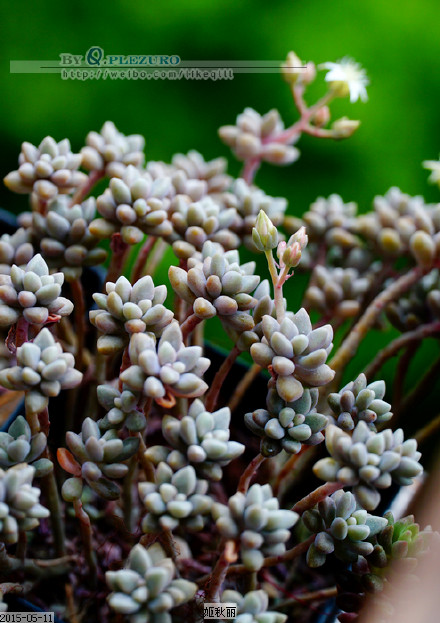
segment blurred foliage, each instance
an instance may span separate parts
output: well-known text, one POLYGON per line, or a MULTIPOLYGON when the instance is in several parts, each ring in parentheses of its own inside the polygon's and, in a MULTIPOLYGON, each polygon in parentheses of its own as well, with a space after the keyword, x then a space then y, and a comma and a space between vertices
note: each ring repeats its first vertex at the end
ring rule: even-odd
MULTIPOLYGON (((112 120, 123 133, 142 133, 147 139, 147 158, 169 160, 173 153, 197 149, 208 159, 220 155, 229 157, 231 173, 238 174, 240 167, 217 137, 218 126, 231 123, 247 105, 263 113, 278 107, 287 126, 297 118, 288 87, 277 74, 236 74, 233 81, 63 81, 58 74, 9 74, 9 60, 58 60, 60 53, 84 54, 92 44, 103 47, 106 54, 177 54, 184 60, 283 60, 291 48, 306 61, 335 61, 348 54, 365 67, 370 79, 369 102, 351 105, 346 99, 332 104, 333 119, 346 115, 363 123, 353 138, 336 143, 306 136, 298 143, 303 156, 292 167, 280 168, 263 165, 256 182, 269 194, 288 197, 290 214, 301 214, 318 195, 325 196, 337 191, 346 201, 357 200, 361 211, 370 210, 372 198, 395 184, 409 194, 423 194, 430 202, 439 200, 438 189, 427 185, 428 173, 420 166, 423 159, 437 159, 440 149, 439 0, 370 0, 364 3, 353 0, 244 0, 238 1, 164 0, 157 2, 113 0, 107 4, 86 2, 62 3, 51 0, 44 3, 18 3, 3 9, 3 30, 0 41, 2 96, 0 100, 1 135, 0 176, 14 169, 22 140, 38 143, 48 133, 58 140, 69 136, 74 150, 81 148, 88 130, 99 130, 106 119, 112 120)), ((17 211, 26 207, 26 198, 13 195, 1 187, 0 206, 17 211)), ((362 349, 360 360, 377 350, 390 337, 374 333, 362 349)), ((293 288, 291 281, 286 288, 293 309, 300 287, 293 288)), ((319 96, 318 87, 311 94, 319 96)))

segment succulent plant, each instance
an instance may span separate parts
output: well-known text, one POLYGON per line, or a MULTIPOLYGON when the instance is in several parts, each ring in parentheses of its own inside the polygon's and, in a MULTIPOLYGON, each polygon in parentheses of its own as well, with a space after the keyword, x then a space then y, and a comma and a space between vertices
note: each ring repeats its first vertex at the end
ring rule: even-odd
POLYGON ((156 543, 146 548, 139 544, 135 545, 131 550, 125 567, 119 571, 106 571, 106 582, 112 592, 108 597, 108 602, 111 608, 120 614, 129 615, 131 623, 172 623, 172 616, 168 613, 172 609, 193 599, 197 589, 197 584, 181 578, 176 578, 177 571, 172 560, 167 558, 160 544, 156 543))
POLYGON ((36 528, 39 524, 39 519, 49 517, 49 511, 39 503, 40 491, 37 487, 33 487, 32 483, 35 473, 35 468, 24 463, 20 463, 6 470, 0 469, 0 539, 6 543, 17 543, 19 531, 27 531, 36 528))
POLYGON ((96 204, 98 212, 103 218, 95 219, 90 225, 90 233, 99 238, 106 238, 119 230, 124 242, 131 245, 140 242, 146 234, 156 236, 169 236, 173 230, 172 226, 168 219, 168 210, 170 202, 170 198, 174 193, 170 178, 161 178, 154 180, 150 174, 129 165, 124 172, 121 179, 114 177, 110 180, 109 187, 98 198, 96 204))
POLYGON ((385 382, 380 380, 367 384, 367 380, 365 374, 360 374, 355 381, 349 383, 337 393, 331 393, 328 397, 328 402, 335 416, 332 423, 334 423, 345 431, 352 431, 360 420, 367 423, 372 430, 376 430, 375 425, 380 425, 387 422, 392 418, 391 405, 383 400, 386 391, 385 382))
POLYGON ((242 179, 236 179, 232 185, 230 191, 225 199, 227 205, 235 208, 238 217, 235 222, 231 227, 238 235, 248 249, 256 251, 255 245, 252 239, 252 230, 255 225, 258 215, 262 209, 267 214, 274 226, 278 227, 282 224, 287 206, 287 200, 281 197, 272 197, 267 195, 259 188, 249 185, 242 179))
POLYGON ((74 368, 75 360, 71 353, 64 352, 60 343, 56 341, 48 329, 44 327, 32 342, 26 342, 16 350, 17 365, 0 371, 0 385, 8 389, 25 392, 26 409, 34 413, 39 413, 47 407, 49 398, 57 396, 62 389, 69 389, 75 387, 81 382, 82 373, 74 368))
POLYGON ((242 562, 249 570, 256 571, 262 567, 265 556, 280 555, 285 552, 285 544, 290 537, 290 528, 296 523, 298 516, 294 511, 280 509, 278 499, 273 496, 272 489, 269 484, 253 484, 246 493, 238 492, 229 498, 228 506, 218 503, 213 503, 212 512, 218 530, 223 537, 238 540, 240 544, 240 554, 242 562))
POLYGON ((20 463, 32 464, 35 470, 35 476, 40 477, 46 475, 53 467, 52 462, 46 458, 38 459, 45 449, 47 444, 47 440, 45 435, 42 431, 32 435, 30 427, 23 416, 19 415, 11 424, 7 431, 0 432, 0 467, 4 469, 20 463))
POLYGON ((101 430, 119 429, 125 426, 129 431, 138 432, 143 430, 146 425, 146 419, 144 413, 137 409, 137 405, 139 401, 140 394, 123 387, 122 391, 109 384, 98 385, 97 391, 98 401, 103 408, 107 411, 106 415, 97 422, 101 430))
POLYGON ((412 256, 419 265, 430 266, 437 255, 437 243, 439 238, 440 224, 440 208, 438 204, 430 206, 426 204, 421 196, 411 197, 394 186, 382 197, 376 197, 374 201, 374 212, 358 217, 355 228, 360 235, 387 257, 392 258, 403 255, 412 256))
POLYGON ((239 238, 230 229, 231 224, 236 220, 237 214, 234 208, 225 208, 219 203, 214 201, 210 196, 206 196, 194 203, 187 195, 177 195, 171 202, 169 213, 169 218, 174 231, 166 238, 168 242, 172 243, 173 249, 178 258, 187 259, 193 256, 196 251, 201 251, 204 244, 207 240, 219 243, 227 250, 236 249, 239 245, 239 238))
POLYGON ((229 440, 230 434, 229 428, 231 416, 230 409, 225 407, 211 413, 205 410, 203 403, 198 399, 193 401, 186 415, 181 420, 166 414, 162 421, 162 429, 164 437, 172 447, 182 452, 200 475, 211 480, 220 480, 222 476, 222 467, 242 454, 246 448, 243 444, 229 440))
POLYGON ((138 484, 140 498, 147 512, 142 521, 142 530, 146 533, 156 533, 165 530, 175 530, 180 524, 185 530, 198 531, 204 527, 206 517, 210 512, 213 500, 207 495, 208 485, 207 481, 198 479, 195 470, 190 464, 174 471, 166 461, 160 461, 155 470, 155 482, 142 482, 138 484))
POLYGON ((328 246, 337 245, 347 248, 355 247, 359 245, 359 241, 351 232, 354 225, 357 212, 357 206, 355 202, 344 203, 341 197, 335 193, 326 198, 320 197, 311 205, 309 210, 302 217, 302 222, 293 220, 293 228, 297 230, 300 224, 304 224, 311 242, 317 242, 324 240, 328 246))
POLYGON ((227 163, 226 159, 220 157, 209 161, 205 161, 202 155, 195 150, 190 150, 187 155, 181 154, 175 154, 172 159, 172 165, 177 169, 183 170, 189 179, 205 180, 207 184, 207 191, 210 193, 219 193, 225 191, 230 185, 231 179, 226 173, 227 163))
POLYGON ((437 268, 426 275, 415 284, 409 291, 406 296, 402 296, 397 300, 390 303, 386 308, 386 315, 389 320, 399 331, 404 332, 413 330, 421 325, 430 323, 440 317, 440 276, 437 268))
MULTIPOLYGON (((182 169, 178 169, 171 172, 171 180, 173 192, 178 195, 186 195, 191 201, 196 202, 201 200, 208 194, 208 185, 206 181, 189 177, 182 169)), ((158 179, 161 175, 156 168, 153 175, 154 179, 158 179)))
POLYGON ((358 560, 359 555, 366 556, 372 552, 374 548, 373 544, 366 540, 376 535, 387 526, 387 519, 369 514, 363 509, 359 509, 354 494, 340 490, 323 500, 313 509, 303 513, 302 520, 309 531, 316 534, 314 542, 310 545, 307 555, 307 562, 310 567, 320 567, 326 562, 326 556, 332 553, 341 560, 352 563, 358 560))
POLYGON ((351 569, 338 574, 337 582, 338 586, 337 606, 344 611, 338 618, 343 623, 350 623, 356 620, 359 612, 367 601, 368 595, 374 595, 376 608, 379 605, 385 616, 393 612, 394 607, 391 590, 381 593, 385 587, 391 588, 394 583, 393 572, 397 567, 399 573, 398 578, 398 587, 401 595, 405 594, 410 601, 414 598, 412 592, 417 581, 417 568, 420 558, 429 548, 429 544, 434 534, 430 528, 421 531, 418 524, 414 523, 414 517, 411 515, 395 521, 391 511, 384 514, 386 525, 374 538, 370 539, 374 547, 371 553, 364 557, 360 555, 356 563, 352 564, 351 569))
POLYGON ((174 404, 175 396, 181 396, 190 398, 200 396, 207 390, 207 384, 200 378, 210 365, 210 360, 202 356, 202 348, 197 346, 186 347, 183 343, 181 330, 177 322, 173 322, 165 328, 157 344, 151 335, 140 333, 131 336, 129 348, 129 355, 132 365, 120 374, 120 379, 130 389, 134 391, 142 391, 145 396, 163 403, 165 399, 174 404))
MULTIPOLYGON (((334 195, 316 200, 301 218, 286 215, 287 200, 266 195, 253 181, 262 161, 285 165, 299 157, 295 144, 302 133, 341 140, 354 133, 360 122, 345 117, 330 123, 332 98, 366 99, 366 72, 350 58, 326 64, 324 97, 310 106, 306 88, 317 76, 314 63, 304 64, 292 51, 281 69, 300 117, 286 129, 276 109, 263 116, 248 107, 233 126, 222 127, 219 134, 244 164, 240 179, 232 180, 221 157, 207 162, 197 151, 175 155, 170 163, 151 161, 144 168, 143 137, 123 135, 108 121, 99 133, 91 132, 80 154, 72 154, 69 142, 46 138, 38 148, 24 142, 18 168, 6 177, 7 187, 29 195, 30 208, 18 216, 18 232, 0 237, 0 406, 8 413, 16 409, 24 392, 26 419, 20 416, 0 434, 0 572, 0 611, 2 594, 23 589, 24 596, 63 616, 81 602, 83 621, 130 618, 131 623, 170 623, 199 618, 202 602, 213 601, 214 616, 232 601, 239 612, 225 616, 240 623, 284 623, 291 604, 290 618, 310 620, 307 604, 320 601, 335 584, 343 623, 352 622, 367 592, 377 592, 392 579, 390 563, 399 558, 411 565, 426 539, 410 517, 400 521, 368 514, 379 505, 381 488, 411 484, 422 471, 415 439, 404 440, 403 432, 384 428, 392 416, 383 381, 368 383, 364 373, 335 393, 363 339, 384 323, 383 311, 401 332, 420 329, 393 341, 366 369, 370 371, 406 344, 399 367, 402 405, 412 402, 428 387, 438 364, 412 390, 404 380, 412 347, 418 348, 421 335, 440 336, 440 207, 394 190, 375 200, 374 213, 357 215, 357 206, 334 195), (203 376, 210 364, 203 348, 205 325, 214 331, 220 324, 231 344, 230 354, 205 383, 203 376), (95 294, 88 328, 84 324, 89 292, 85 266, 104 263, 108 242, 112 254, 105 288, 95 294), (302 310, 289 311, 287 279, 304 267, 312 273, 302 310), (328 455, 317 462, 313 472, 326 483, 311 492, 306 471, 311 452, 299 458, 302 449, 326 440, 328 455), (167 288, 149 276, 160 273, 172 253, 179 259, 168 271, 174 294, 174 313, 166 307, 167 288), (257 441, 239 432, 224 399, 235 409, 240 405, 249 430, 260 437, 260 451, 248 464, 257 441), (68 476, 60 490, 67 507, 63 514, 49 449, 63 444, 56 457, 68 476), (256 262, 240 261, 238 246, 242 244, 268 264, 270 281, 261 281, 256 262), (72 576, 65 597, 53 604, 51 578, 72 576), (236 374, 235 360, 248 352, 254 364, 243 374, 236 374), (309 567, 322 567, 331 553, 334 560, 318 572, 307 570, 301 559, 307 550, 309 567), (70 320, 73 304, 61 296, 64 281, 77 310, 70 320), (31 479, 41 477, 43 508, 31 479), (51 515, 32 539, 23 534, 51 515), (328 366, 334 331, 339 349, 328 366), (295 589, 304 569, 307 593, 295 589), (284 487, 288 473, 294 467, 294 487, 284 487), (258 401, 258 383, 266 392, 266 403, 258 401), (236 386, 227 398, 227 381, 236 386), (61 391, 80 386, 55 400, 61 391), (109 591, 101 589, 105 573, 109 591), (311 315, 320 317, 313 329, 311 315)), ((85 54, 88 64, 101 63, 102 49, 93 47, 85 54)), ((436 182, 440 177, 440 163, 428 162, 436 182)), ((430 423, 415 436, 423 440, 432 428, 430 423)))
POLYGON ((63 486, 63 497, 68 501, 80 498, 82 491, 82 478, 99 495, 107 499, 117 499, 120 493, 119 488, 112 480, 123 478, 127 473, 129 468, 124 462, 138 452, 139 444, 139 437, 129 437, 121 440, 114 428, 102 433, 97 423, 90 418, 85 418, 82 424, 81 433, 77 434, 70 431, 66 432, 66 442, 70 452, 63 449, 58 450, 58 457, 63 468, 75 477, 67 480, 63 486))
POLYGON ((362 275, 354 268, 343 268, 339 267, 333 268, 317 265, 314 269, 311 276, 311 283, 306 291, 304 301, 307 308, 315 309, 322 314, 331 315, 332 318, 338 317, 344 319, 355 316, 359 313, 364 296, 371 284, 371 280, 366 275, 362 275))
POLYGON ((421 454, 417 450, 417 442, 413 439, 404 440, 402 428, 395 431, 388 429, 378 433, 371 430, 365 421, 360 420, 350 436, 337 426, 329 424, 326 430, 326 447, 331 456, 318 461, 313 468, 314 473, 320 478, 329 482, 334 482, 338 481, 347 486, 353 487, 353 492, 360 505, 367 510, 374 510, 380 502, 380 494, 377 490, 389 487, 393 480, 400 485, 408 485, 424 470, 419 462, 421 454))
POLYGON ((219 135, 223 142, 232 148, 234 155, 240 160, 248 160, 252 158, 257 158, 275 164, 283 165, 291 163, 298 159, 299 151, 295 147, 278 142, 277 137, 284 131, 284 125, 277 110, 272 110, 262 116, 253 109, 248 107, 238 116, 236 125, 222 126, 219 130, 219 135))
POLYGON ((65 196, 58 196, 49 203, 47 211, 44 215, 38 212, 32 212, 32 235, 38 239, 40 250, 49 266, 61 270, 67 280, 78 279, 81 275, 83 266, 90 266, 102 263, 106 258, 107 253, 103 248, 96 248, 99 240, 89 232, 89 225, 95 215, 95 200, 92 196, 81 204, 69 205, 69 199, 65 196))
POLYGON ((335 373, 325 362, 332 347, 333 331, 331 325, 325 325, 313 330, 308 313, 303 307, 291 318, 287 317, 280 323, 270 315, 263 316, 262 323, 263 337, 260 343, 253 344, 250 349, 251 356, 256 363, 265 368, 271 367, 272 372, 276 377, 276 388, 279 395, 285 402, 292 402, 302 397, 305 388, 311 388, 325 385, 333 379, 335 373))
POLYGON ((326 416, 316 412, 315 408, 319 397, 317 389, 305 389, 303 395, 295 401, 287 404, 280 398, 275 388, 270 387, 267 398, 267 409, 258 409, 245 415, 245 423, 250 430, 262 438, 260 450, 264 456, 273 456, 284 450, 290 454, 296 454, 301 450, 302 444, 315 445, 323 441, 325 436, 320 432, 326 427, 328 420, 326 416))
POLYGON ((163 305, 167 295, 167 289, 165 285, 155 286, 151 276, 146 276, 140 279, 132 285, 125 276, 120 276, 115 283, 107 282, 105 286, 106 294, 96 293, 92 296, 98 306, 98 310, 91 310, 89 314, 91 323, 104 335, 100 336, 97 343, 98 352, 105 354, 112 354, 122 349, 128 342, 132 334, 149 332, 159 337, 165 327, 170 324, 173 319, 173 313, 163 305))
POLYGON ((144 159, 143 148, 144 150, 145 140, 141 135, 132 135, 126 136, 118 131, 114 123, 107 121, 103 126, 100 133, 95 132, 91 132, 87 135, 86 140, 87 145, 81 149, 81 154, 82 158, 81 162, 82 166, 88 170, 105 170, 107 177, 117 177, 122 178, 127 165, 142 166, 144 159))
POLYGON ((73 311, 73 303, 60 295, 64 277, 63 273, 57 273, 50 275, 48 266, 40 254, 36 254, 23 269, 16 265, 11 266, 10 274, 0 274, 0 326, 7 326, 15 323, 21 315, 31 324, 41 325, 47 322, 50 316, 67 316, 73 311))
POLYGON ((371 568, 373 569, 380 575, 379 569, 383 569, 389 567, 393 560, 416 558, 421 552, 426 550, 429 540, 434 535, 430 527, 425 530, 420 530, 419 524, 415 523, 413 514, 399 519, 395 519, 392 512, 388 511, 384 516, 387 523, 384 528, 377 536, 374 543, 374 549, 367 559, 371 568))
POLYGON ((12 234, 4 234, 0 236, 0 274, 5 275, 10 274, 11 265, 15 264, 23 268, 31 260, 34 255, 34 249, 32 243, 31 230, 21 227, 12 234))
POLYGON ((237 604, 237 608, 238 612, 235 618, 226 620, 236 623, 283 623, 287 620, 287 615, 273 611, 268 611, 269 601, 267 593, 263 590, 257 590, 251 591, 243 595, 237 591, 233 590, 226 590, 222 593, 221 602, 227 604, 237 604))
POLYGON ((11 190, 18 193, 35 193, 43 202, 51 199, 59 193, 68 193, 84 183, 87 178, 85 174, 77 170, 81 164, 81 155, 72 153, 69 139, 64 139, 58 143, 51 137, 47 135, 37 147, 27 142, 23 142, 19 160, 19 169, 10 173, 4 178, 5 185, 11 190))
MULTIPOLYGON (((210 191, 210 184, 209 180, 202 177, 193 177, 193 171, 187 170, 187 167, 182 167, 158 161, 148 161, 146 168, 147 173, 155 180, 159 180, 163 178, 170 178, 172 186, 171 196, 182 195, 193 202, 197 202, 204 198, 210 191)), ((213 189, 212 196, 216 198, 222 196, 213 189)))
POLYGON ((237 250, 225 252, 222 247, 208 241, 203 245, 202 254, 202 261, 198 258, 189 258, 187 271, 179 267, 171 266, 169 270, 169 278, 175 293, 192 306, 195 315, 201 318, 208 318, 218 315, 225 324, 232 329, 240 332, 253 329, 254 323, 248 311, 257 305, 257 300, 251 294, 257 287, 260 280, 259 276, 253 274, 255 267, 255 261, 240 265, 240 260, 237 250))
MULTIPOLYGON (((251 311, 253 326, 250 330, 242 332, 237 332, 237 343, 242 350, 248 350, 252 344, 260 341, 263 336, 262 320, 265 315, 269 315, 276 318, 276 313, 275 304, 271 296, 270 286, 268 280, 262 280, 251 296, 256 299, 257 303, 251 311)), ((290 311, 286 314, 291 317, 290 311)), ((286 307, 285 299, 284 303, 286 307)))

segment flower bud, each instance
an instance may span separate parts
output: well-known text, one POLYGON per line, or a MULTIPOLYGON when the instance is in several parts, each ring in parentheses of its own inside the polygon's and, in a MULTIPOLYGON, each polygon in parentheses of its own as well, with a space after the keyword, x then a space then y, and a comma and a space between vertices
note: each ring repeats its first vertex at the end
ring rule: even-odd
POLYGON ((255 245, 260 251, 268 251, 276 247, 278 243, 278 233, 277 229, 264 211, 260 210, 255 226, 252 231, 252 238, 255 245))
POLYGON ((286 61, 281 65, 281 71, 283 75, 284 80, 289 84, 294 85, 303 73, 303 64, 299 57, 292 51, 288 53, 286 61))
POLYGON ((301 248, 299 243, 295 242, 294 244, 287 247, 284 251, 282 255, 282 260, 286 267, 290 268, 294 268, 299 264, 301 257, 301 248))
POLYGON ((277 253, 280 262, 289 268, 294 268, 299 264, 301 257, 302 250, 305 248, 308 242, 308 238, 305 227, 303 225, 296 233, 292 235, 287 244, 284 242, 280 242, 278 246, 277 253))
POLYGON ((284 80, 289 84, 293 86, 297 81, 301 82, 303 84, 308 84, 314 80, 316 76, 316 69, 314 63, 308 63, 305 65, 295 53, 291 51, 288 53, 286 61, 281 66, 281 70, 284 80))
POLYGON ((309 84, 315 80, 316 76, 316 67, 314 63, 312 62, 308 62, 304 71, 302 75, 302 82, 305 84, 309 84))
POLYGON ((322 106, 317 112, 314 117, 314 123, 317 127, 321 127, 326 125, 329 121, 331 116, 329 107, 327 106, 322 106))
POLYGON ((298 231, 293 234, 290 238, 288 242, 288 246, 289 246, 295 243, 298 243, 302 252, 307 245, 308 241, 308 237, 306 233, 306 229, 303 225, 302 227, 300 227, 298 231))
POLYGON ((333 135, 335 139, 342 139, 351 137, 358 128, 361 121, 348 119, 347 117, 343 117, 335 121, 332 125, 332 129, 333 135))

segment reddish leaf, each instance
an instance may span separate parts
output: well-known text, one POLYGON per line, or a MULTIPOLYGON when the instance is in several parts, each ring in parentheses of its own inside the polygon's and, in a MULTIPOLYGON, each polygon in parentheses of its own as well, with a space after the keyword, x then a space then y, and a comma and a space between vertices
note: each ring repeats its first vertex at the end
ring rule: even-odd
POLYGON ((76 477, 81 477, 81 467, 70 452, 64 448, 59 448, 57 451, 57 458, 59 463, 63 469, 72 475, 76 477))

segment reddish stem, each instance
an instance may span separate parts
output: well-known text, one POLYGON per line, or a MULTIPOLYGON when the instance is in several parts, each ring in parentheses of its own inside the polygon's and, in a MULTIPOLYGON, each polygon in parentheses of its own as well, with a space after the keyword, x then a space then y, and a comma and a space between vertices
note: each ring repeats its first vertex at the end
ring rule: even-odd
POLYGON ((165 253, 169 245, 161 238, 159 238, 150 255, 146 264, 144 273, 153 276, 158 266, 162 260, 165 253))
POLYGON ((302 117, 307 111, 307 106, 304 100, 304 94, 305 88, 303 84, 299 83, 293 85, 292 90, 292 94, 296 108, 302 117))
POLYGON ((89 568, 89 578, 92 584, 95 585, 97 578, 97 570, 96 555, 93 548, 92 537, 92 529, 89 515, 84 511, 81 500, 75 500, 74 503, 75 516, 80 520, 80 530, 85 552, 86 558, 89 568))
POLYGON ((150 253, 156 242, 157 238, 151 235, 145 242, 142 247, 135 263, 132 271, 131 280, 133 284, 143 276, 144 270, 145 265, 150 253))
POLYGON ((184 340, 188 337, 199 323, 202 322, 202 319, 198 317, 194 314, 191 314, 183 323, 181 326, 181 330, 183 339, 184 340))
POLYGON ((336 373, 333 381, 325 387, 321 397, 322 401, 331 392, 336 391, 341 377, 346 366, 356 353, 361 342, 372 328, 384 309, 389 303, 398 298, 410 288, 425 275, 431 271, 433 267, 427 268, 416 266, 394 282, 384 290, 371 302, 339 348, 336 354, 330 362, 330 366, 336 373))
POLYGON ((38 414, 38 418, 40 429, 41 433, 42 432, 48 437, 49 434, 50 424, 48 409, 48 407, 46 407, 43 411, 38 414))
MULTIPOLYGON (((282 554, 275 556, 266 557, 263 563, 263 567, 269 567, 274 566, 280 563, 292 560, 306 553, 309 547, 314 540, 316 536, 313 534, 305 541, 299 544, 282 554)), ((237 565, 231 565, 227 571, 227 575, 234 574, 252 573, 249 569, 241 564, 237 565)))
POLYGON ((239 481, 237 491, 245 494, 248 490, 251 481, 256 472, 263 462, 267 458, 260 454, 258 454, 249 464, 243 473, 239 481))
POLYGON ((85 182, 75 193, 72 198, 71 205, 79 204, 85 199, 97 182, 105 176, 105 170, 100 170, 98 171, 92 171, 85 182))
POLYGON ((221 554, 216 564, 212 573, 208 590, 204 599, 208 602, 215 603, 219 601, 221 587, 227 575, 230 564, 237 559, 236 548, 235 541, 229 540, 224 543, 221 554))
POLYGON ((402 348, 415 342, 419 342, 424 338, 437 334, 440 330, 440 321, 435 321, 435 322, 423 325, 412 331, 403 334, 388 344, 386 347, 379 351, 375 358, 365 370, 365 374, 368 379, 373 378, 377 372, 387 360, 394 356, 402 348))
POLYGON ((112 256, 105 281, 106 282, 115 282, 118 277, 122 274, 123 265, 130 246, 123 241, 121 234, 119 232, 115 232, 112 236, 110 245, 112 252, 112 256))
POLYGON ((329 482, 319 487, 296 503, 292 508, 292 511, 301 514, 308 510, 312 508, 321 501, 335 492, 343 488, 344 484, 337 482, 329 482))
POLYGON ((241 173, 241 177, 245 180, 247 184, 251 185, 254 179, 256 173, 261 163, 259 156, 245 161, 244 166, 241 173))
POLYGON ((239 347, 234 346, 216 374, 210 389, 206 395, 205 406, 207 411, 214 411, 217 403, 220 390, 232 366, 240 353, 239 347))
POLYGON ((286 462, 283 467, 280 471, 277 477, 273 488, 273 492, 275 496, 277 496, 285 477, 293 471, 298 460, 303 453, 313 446, 309 446, 303 445, 298 453, 291 456, 286 462))
POLYGON ((123 352, 122 360, 119 373, 119 378, 118 383, 119 387, 119 391, 123 392, 122 391, 123 384, 120 378, 122 372, 129 368, 131 364, 131 361, 129 355, 129 348, 130 347, 126 346, 123 352))
POLYGON ((6 345, 10 352, 14 354, 18 348, 23 344, 28 341, 29 324, 22 315, 18 320, 16 324, 12 326, 8 334, 6 341, 6 345))

